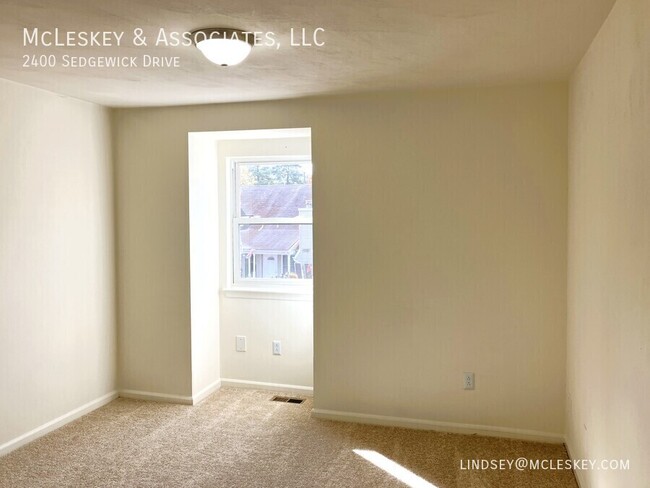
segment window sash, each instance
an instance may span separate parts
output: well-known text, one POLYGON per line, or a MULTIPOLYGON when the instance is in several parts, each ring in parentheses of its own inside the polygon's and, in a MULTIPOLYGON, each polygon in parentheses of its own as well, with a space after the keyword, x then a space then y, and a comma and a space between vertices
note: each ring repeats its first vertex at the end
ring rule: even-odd
POLYGON ((294 165, 298 163, 311 163, 311 158, 302 156, 271 158, 266 157, 260 158, 247 158, 243 160, 235 159, 231 160, 232 189, 231 193, 233 214, 231 214, 232 251, 231 260, 232 286, 243 286, 257 288, 268 288, 311 289, 314 280, 305 278, 298 279, 282 278, 254 278, 241 276, 241 250, 239 230, 240 225, 279 225, 283 224, 304 225, 313 225, 313 218, 295 217, 242 217, 240 194, 241 188, 239 167, 245 165, 268 164, 279 164, 294 165))
POLYGON ((240 243, 239 226, 248 224, 261 225, 290 224, 313 225, 311 219, 302 219, 298 222, 291 218, 285 219, 278 219, 268 218, 270 219, 259 218, 253 219, 240 218, 232 220, 235 222, 233 226, 233 253, 232 260, 233 284, 253 284, 257 283, 270 286, 275 284, 284 286, 286 285, 295 286, 310 287, 314 278, 275 278, 241 277, 241 260, 242 252, 240 243), (255 220, 254 224, 251 220, 255 220))
POLYGON ((234 182, 234 186, 232 194, 232 207, 234 212, 232 217, 237 218, 241 216, 241 209, 240 190, 241 188, 239 167, 245 166, 266 165, 285 165, 290 166, 303 163, 312 163, 311 157, 301 156, 267 157, 265 156, 262 157, 248 157, 244 159, 235 158, 231 160, 232 182, 234 182))

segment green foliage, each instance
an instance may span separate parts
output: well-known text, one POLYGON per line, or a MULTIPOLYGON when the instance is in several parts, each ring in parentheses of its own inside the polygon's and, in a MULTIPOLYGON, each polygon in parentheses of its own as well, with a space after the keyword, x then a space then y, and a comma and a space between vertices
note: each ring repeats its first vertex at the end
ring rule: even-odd
POLYGON ((264 164, 256 165, 250 164, 241 167, 240 182, 243 185, 279 185, 302 184, 308 183, 308 177, 304 168, 300 164, 292 165, 279 164, 275 165, 264 164))

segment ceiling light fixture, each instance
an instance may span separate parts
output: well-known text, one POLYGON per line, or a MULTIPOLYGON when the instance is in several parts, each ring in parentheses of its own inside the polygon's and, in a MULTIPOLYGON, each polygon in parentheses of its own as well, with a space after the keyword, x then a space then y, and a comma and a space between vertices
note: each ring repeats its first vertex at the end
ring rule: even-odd
POLYGON ((254 44, 254 37, 253 33, 231 28, 202 28, 192 32, 192 39, 197 47, 210 62, 222 66, 231 66, 239 64, 247 58, 254 44))

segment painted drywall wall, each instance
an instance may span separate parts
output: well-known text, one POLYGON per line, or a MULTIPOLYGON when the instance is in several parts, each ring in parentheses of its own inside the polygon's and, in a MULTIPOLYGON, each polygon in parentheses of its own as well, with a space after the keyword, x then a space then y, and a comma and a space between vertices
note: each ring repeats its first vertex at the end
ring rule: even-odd
POLYGON ((314 170, 315 269, 314 292, 314 380, 315 408, 564 433, 566 305, 567 86, 558 84, 374 94, 211 106, 128 109, 116 110, 118 242, 121 368, 124 387, 178 394, 190 392, 190 357, 187 133, 191 131, 300 127, 311 127, 314 170), (476 372, 476 391, 462 390, 462 371, 476 372))
POLYGON ((308 295, 286 296, 273 298, 273 294, 264 294, 241 291, 229 293, 231 277, 228 272, 228 227, 231 219, 228 214, 227 185, 228 158, 252 156, 310 156, 311 144, 309 137, 248 140, 223 140, 218 142, 217 153, 220 176, 221 214, 220 218, 221 238, 221 277, 222 289, 226 290, 221 296, 221 339, 222 377, 230 379, 309 387, 313 386, 313 306, 312 297, 308 295), (247 336, 247 352, 236 352, 235 339, 237 335, 247 336), (282 356, 272 355, 272 340, 280 340, 282 345, 282 356))
POLYGON ((568 306, 567 422, 568 446, 574 458, 630 460, 630 470, 590 470, 576 472, 584 487, 646 487, 650 476, 650 424, 647 418, 650 407, 650 66, 650 4, 647 0, 619 0, 574 74, 570 86, 570 154, 568 306))
POLYGON ((210 390, 217 385, 220 379, 219 314, 219 274, 220 266, 219 261, 220 249, 218 220, 219 215, 218 168, 216 164, 216 146, 200 138, 192 139, 190 134, 188 167, 189 183, 190 238, 190 262, 191 268, 190 279, 191 301, 191 348, 192 396, 194 397, 210 390))
POLYGON ((121 112, 113 111, 114 133, 116 200, 116 236, 118 323, 118 368, 120 390, 192 396, 190 301, 189 202, 187 130, 177 133, 173 149, 164 142, 165 132, 154 130, 154 126, 144 127, 126 125, 121 112))
POLYGON ((10 82, 0 81, 0 290, 0 446, 82 406, 116 390, 116 351, 113 201, 109 112, 101 107, 10 82))

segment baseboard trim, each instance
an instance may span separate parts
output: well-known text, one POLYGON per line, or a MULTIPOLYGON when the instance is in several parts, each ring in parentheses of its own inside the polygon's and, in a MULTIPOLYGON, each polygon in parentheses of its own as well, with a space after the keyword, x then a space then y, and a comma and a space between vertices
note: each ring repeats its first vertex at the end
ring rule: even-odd
POLYGON ((323 419, 359 423, 426 430, 465 434, 475 434, 494 437, 500 437, 533 441, 560 444, 564 443, 564 436, 561 434, 530 430, 493 426, 457 423, 397 417, 336 411, 321 409, 312 409, 312 417, 323 419))
POLYGON ((268 390, 288 393, 298 395, 309 396, 313 396, 313 387, 302 386, 296 385, 282 384, 242 380, 222 378, 221 381, 221 386, 226 386, 242 388, 268 390))
POLYGON ((123 398, 153 401, 189 405, 193 405, 194 401, 192 396, 185 396, 159 393, 135 390, 119 390, 119 396, 123 398))
MULTIPOLYGON (((582 478, 584 475, 583 470, 573 470, 574 477, 579 488, 583 488, 587 486, 586 480, 582 478)), ((569 441, 568 436, 565 436, 564 445, 568 455, 569 459, 573 460, 575 459, 572 452, 569 441)))
POLYGON ((221 388, 221 380, 217 380, 200 391, 192 397, 193 403, 191 404, 196 405, 202 401, 210 395, 221 388))
POLYGON ((0 456, 5 455, 12 451, 69 423, 109 403, 118 397, 118 391, 113 391, 87 403, 67 413, 44 424, 20 436, 0 445, 0 456))

